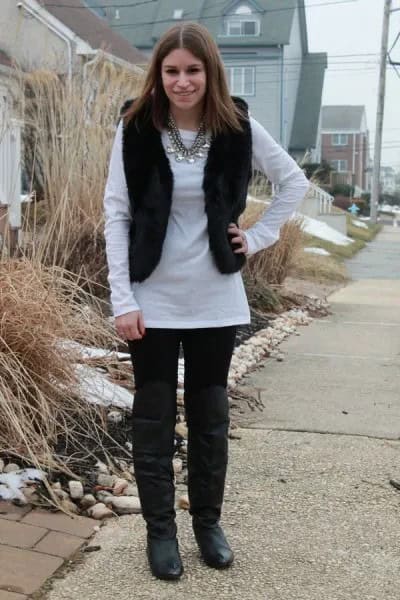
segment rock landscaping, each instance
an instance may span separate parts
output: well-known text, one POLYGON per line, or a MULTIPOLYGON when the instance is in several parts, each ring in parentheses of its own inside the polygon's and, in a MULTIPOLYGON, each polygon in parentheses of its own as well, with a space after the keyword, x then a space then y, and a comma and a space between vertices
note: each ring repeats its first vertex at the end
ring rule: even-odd
MULTIPOLYGON (((29 465, 19 463, 14 459, 0 461, 0 499, 11 499, 21 505, 28 503, 74 514, 80 514, 100 521, 118 515, 134 514, 141 511, 131 458, 132 444, 130 440, 130 409, 111 406, 104 408, 108 427, 101 439, 88 439, 85 449, 70 447, 68 438, 58 440, 55 452, 66 459, 69 468, 78 476, 74 479, 63 473, 46 473, 49 487, 44 484, 44 472, 25 468, 29 465), (105 456, 112 456, 112 462, 105 463, 105 456), (12 495, 13 489, 19 492, 12 495)), ((258 366, 264 358, 269 357, 280 361, 284 360, 284 355, 279 349, 281 342, 290 335, 299 335, 298 328, 309 324, 313 320, 312 316, 328 314, 328 303, 316 297, 308 297, 306 306, 292 309, 277 316, 253 315, 252 324, 241 328, 238 334, 239 342, 234 351, 228 381, 231 409, 231 440, 240 437, 235 433, 237 410, 243 400, 253 410, 258 408, 256 399, 245 397, 238 387, 243 377, 258 366)), ((187 427, 185 421, 183 396, 184 364, 180 358, 178 370, 177 405, 178 411, 175 433, 175 456, 173 462, 177 492, 176 497, 176 508, 186 510, 190 507, 186 488, 187 480, 187 427)), ((134 393, 133 373, 128 360, 118 360, 119 356, 88 358, 86 363, 103 371, 111 382, 128 388, 134 393)))

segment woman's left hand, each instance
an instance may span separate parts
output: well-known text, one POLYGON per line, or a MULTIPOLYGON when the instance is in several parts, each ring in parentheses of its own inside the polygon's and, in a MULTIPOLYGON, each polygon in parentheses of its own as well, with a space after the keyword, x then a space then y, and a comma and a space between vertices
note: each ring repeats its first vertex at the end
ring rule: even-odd
POLYGON ((228 234, 235 236, 231 240, 231 245, 241 245, 232 251, 235 253, 242 253, 246 254, 248 250, 248 246, 245 234, 241 229, 239 229, 235 223, 230 223, 228 227, 228 234))

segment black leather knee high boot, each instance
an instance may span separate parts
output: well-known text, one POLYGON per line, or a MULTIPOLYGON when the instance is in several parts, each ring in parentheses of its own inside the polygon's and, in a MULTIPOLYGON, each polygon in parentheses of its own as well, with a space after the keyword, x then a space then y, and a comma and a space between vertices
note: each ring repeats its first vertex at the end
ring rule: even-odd
POLYGON ((228 567, 233 561, 233 553, 219 524, 223 499, 228 456, 229 406, 226 389, 221 386, 210 386, 194 394, 190 394, 186 399, 186 412, 188 427, 188 483, 190 510, 192 517, 194 534, 204 561, 210 566, 219 569, 228 567))
POLYGON ((183 571, 176 536, 175 510, 174 505, 175 496, 174 477, 172 462, 174 450, 174 435, 176 419, 176 393, 172 386, 164 382, 149 382, 136 392, 133 409, 133 459, 135 476, 142 508, 142 513, 147 525, 147 551, 150 567, 153 575, 161 579, 178 579, 183 571))

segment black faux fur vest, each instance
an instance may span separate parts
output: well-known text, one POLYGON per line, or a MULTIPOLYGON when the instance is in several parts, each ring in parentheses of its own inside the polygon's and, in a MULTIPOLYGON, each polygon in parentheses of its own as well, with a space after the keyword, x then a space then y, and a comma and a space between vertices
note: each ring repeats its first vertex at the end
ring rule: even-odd
MULTIPOLYGON (((132 221, 130 234, 129 260, 131 281, 143 281, 152 273, 160 260, 170 212, 173 187, 173 176, 169 161, 163 147, 160 133, 154 126, 151 119, 134 118, 123 128, 123 161, 131 207, 132 221)), ((251 173, 252 147, 250 122, 247 117, 241 121, 243 131, 217 135, 212 141, 204 171, 203 188, 205 196, 205 210, 207 214, 210 249, 220 273, 228 274, 240 270, 245 262, 245 254, 234 254, 227 229, 230 222, 237 223, 239 216, 245 209, 248 184, 251 173)), ((247 104, 239 98, 233 98, 235 102, 247 113, 247 104)), ((125 110, 132 101, 127 101, 121 112, 125 110)))

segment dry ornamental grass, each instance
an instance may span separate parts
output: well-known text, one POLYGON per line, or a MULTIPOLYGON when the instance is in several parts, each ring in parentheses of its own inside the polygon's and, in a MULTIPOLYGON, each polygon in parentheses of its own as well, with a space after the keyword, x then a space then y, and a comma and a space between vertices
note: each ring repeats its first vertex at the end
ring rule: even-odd
POLYGON ((87 306, 88 297, 80 290, 75 277, 59 268, 46 269, 39 264, 23 260, 9 260, 0 262, 0 399, 0 454, 12 456, 39 467, 70 472, 66 461, 54 454, 54 448, 60 435, 73 438, 77 446, 85 446, 85 437, 98 435, 96 429, 102 410, 81 399, 74 367, 77 357, 76 352, 63 345, 62 340, 75 340, 96 346, 112 347, 115 342, 115 337, 107 322, 101 316, 99 311, 87 306))
POLYGON ((103 236, 103 200, 110 153, 120 109, 126 99, 134 97, 141 85, 143 77, 135 72, 124 70, 100 59, 85 76, 78 74, 70 85, 55 73, 47 71, 36 71, 28 74, 23 78, 20 93, 21 116, 24 120, 25 172, 38 201, 28 206, 23 225, 22 250, 26 256, 33 257, 44 264, 61 266, 79 275, 81 284, 88 290, 103 298, 107 293, 105 246, 103 236))
MULTIPOLYGON (((279 241, 272 246, 248 258, 243 274, 246 280, 254 282, 260 281, 264 284, 281 284, 287 275, 293 258, 302 245, 303 236, 301 226, 301 219, 293 219, 286 222, 281 228, 279 241)), ((244 230, 252 226, 260 217, 266 207, 262 204, 250 202, 241 220, 241 225, 244 230)))

